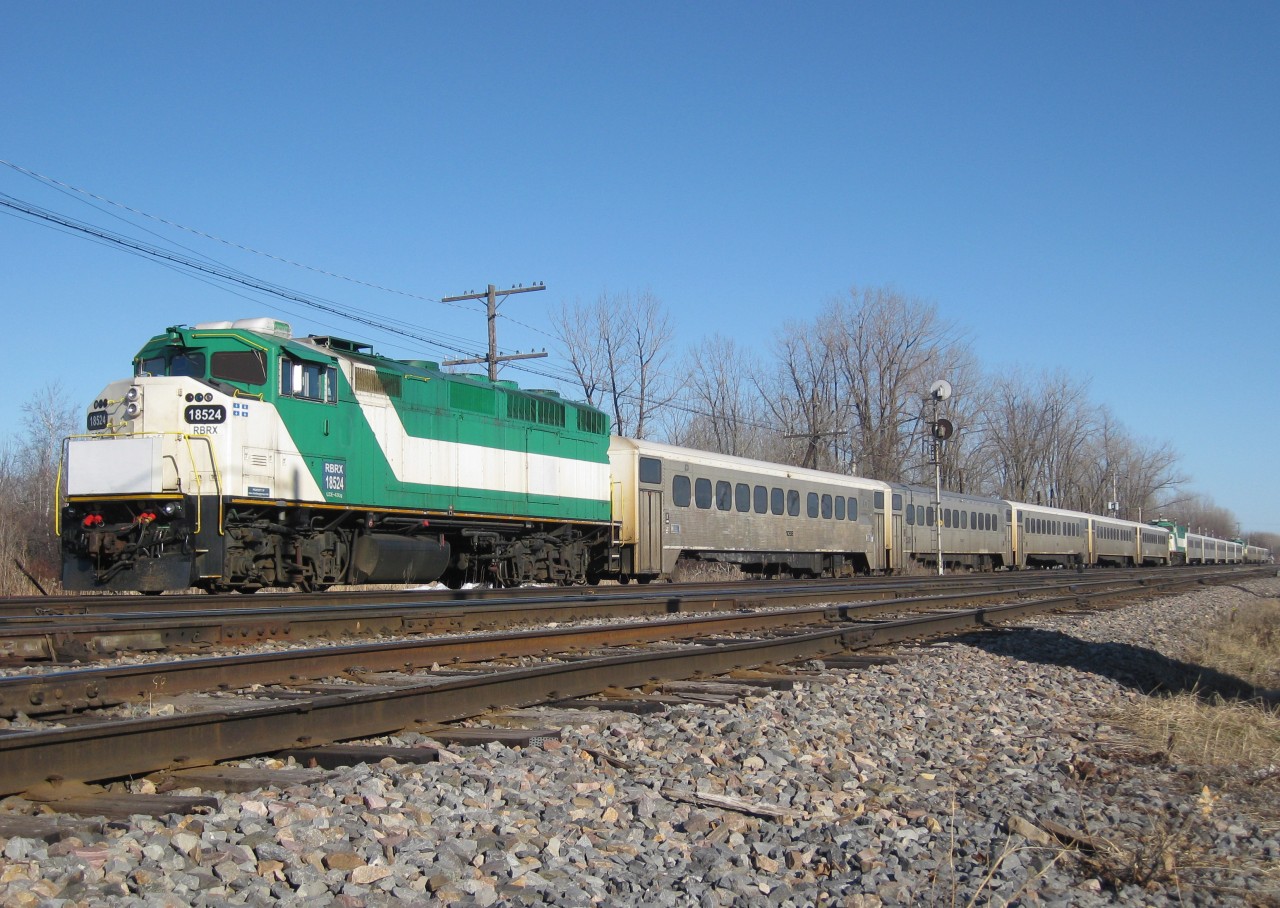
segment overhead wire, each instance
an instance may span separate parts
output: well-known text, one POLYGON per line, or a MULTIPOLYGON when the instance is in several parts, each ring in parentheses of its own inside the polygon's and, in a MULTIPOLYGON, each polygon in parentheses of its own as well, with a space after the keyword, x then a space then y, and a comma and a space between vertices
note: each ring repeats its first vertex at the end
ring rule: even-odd
POLYGON ((265 281, 244 276, 224 266, 199 261, 184 255, 159 248, 18 200, 6 194, 0 194, 0 206, 28 215, 98 239, 152 259, 165 261, 202 272, 222 281, 232 282, 345 318, 387 332, 400 334, 425 344, 460 354, 469 354, 469 349, 452 345, 416 332, 386 324, 356 313, 349 308, 343 309, 336 302, 313 296, 265 281))
POLYGON ((56 188, 88 197, 139 216, 235 249, 329 277, 377 290, 427 302, 445 305, 471 312, 475 309, 407 291, 362 280, 299 262, 216 236, 206 232, 116 201, 83 188, 72 185, 24 167, 8 160, 0 159, 0 164, 36 180, 56 188))
MULTIPOLYGON (((393 319, 255 277, 89 202, 90 207, 191 254, 173 252, 0 193, 0 204, 10 215, 143 258, 245 299, 251 299, 239 287, 353 321, 379 332, 395 335, 461 356, 478 357, 475 346, 463 338, 438 332, 436 337, 425 335, 403 320, 393 319)), ((329 271, 231 241, 136 208, 0 158, 0 164, 67 195, 82 196, 181 231, 242 251, 349 283, 426 302, 450 306, 473 314, 483 311, 329 271)), ((508 364, 513 370, 574 386, 578 379, 571 371, 540 368, 522 361, 520 365, 508 364)), ((498 317, 554 340, 559 339, 549 332, 499 312, 498 317)), ((666 406, 689 415, 708 416, 703 410, 672 401, 666 406)), ((752 428, 768 429, 766 424, 743 419, 742 424, 752 428)))

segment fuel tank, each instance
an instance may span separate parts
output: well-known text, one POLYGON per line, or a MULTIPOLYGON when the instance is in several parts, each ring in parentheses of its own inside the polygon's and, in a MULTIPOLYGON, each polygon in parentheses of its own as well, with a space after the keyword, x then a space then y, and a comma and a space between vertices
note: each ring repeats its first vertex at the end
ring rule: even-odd
POLYGON ((448 566, 450 559, 450 546, 435 539, 376 533, 358 537, 353 548, 352 583, 426 583, 438 579, 448 566))

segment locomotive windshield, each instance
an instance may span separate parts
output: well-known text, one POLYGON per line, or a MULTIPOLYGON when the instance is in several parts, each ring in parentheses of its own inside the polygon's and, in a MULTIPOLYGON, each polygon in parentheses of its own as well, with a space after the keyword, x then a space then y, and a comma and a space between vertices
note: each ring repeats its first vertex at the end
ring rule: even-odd
POLYGON ((203 378, 206 373, 206 357, 203 351, 171 347, 137 361, 136 376, 171 376, 203 378))
POLYGON ((215 380, 235 382, 247 385, 263 385, 266 381, 266 357, 260 350, 235 351, 214 351, 210 357, 205 351, 171 346, 140 358, 137 362, 135 376, 152 376, 190 377, 200 379, 210 377, 215 380))

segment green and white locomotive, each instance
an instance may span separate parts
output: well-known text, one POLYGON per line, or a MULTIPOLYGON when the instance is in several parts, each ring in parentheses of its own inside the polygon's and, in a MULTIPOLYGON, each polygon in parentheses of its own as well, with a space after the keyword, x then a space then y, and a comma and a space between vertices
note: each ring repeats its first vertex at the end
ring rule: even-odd
POLYGON ((269 587, 320 589, 339 583, 479 582, 509 584, 532 582, 577 583, 599 573, 610 550, 609 424, 604 412, 545 391, 521 391, 514 383, 442 372, 435 362, 386 359, 366 344, 330 337, 293 338, 289 325, 270 318, 173 327, 149 341, 134 358, 134 377, 109 384, 89 410, 85 434, 67 438, 63 455, 63 583, 68 590, 256 590, 269 587))

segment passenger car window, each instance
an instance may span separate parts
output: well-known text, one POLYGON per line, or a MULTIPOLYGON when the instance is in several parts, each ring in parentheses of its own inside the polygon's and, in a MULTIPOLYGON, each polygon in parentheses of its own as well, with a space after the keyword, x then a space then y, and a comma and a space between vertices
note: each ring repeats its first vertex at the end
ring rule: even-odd
POLYGON ((798 490, 791 489, 787 491, 787 511, 788 515, 794 517, 799 515, 800 511, 800 496, 798 490))
POLYGON ((678 473, 673 479, 672 494, 673 504, 678 507, 688 507, 691 500, 691 483, 689 477, 678 473))
POLYGON ((662 463, 659 459, 650 457, 639 457, 639 481, 644 483, 657 484, 661 484, 662 480, 662 463))
POLYGON ((844 520, 846 512, 845 513, 846 504, 844 496, 836 496, 834 501, 835 515, 835 520, 844 520))
POLYGON ((751 508, 751 488, 745 483, 738 483, 735 488, 735 506, 737 511, 744 513, 749 512, 751 508))
POLYGON ((771 513, 775 515, 782 515, 784 512, 784 491, 780 488, 773 488, 771 491, 770 506, 771 513))
POLYGON ((819 514, 819 497, 817 492, 809 492, 806 497, 806 510, 808 518, 817 518, 819 514))
POLYGON ((696 507, 700 509, 709 509, 712 504, 712 488, 711 481, 706 478, 699 478, 695 480, 694 489, 694 498, 696 507))
POLYGON ((754 503, 754 513, 765 514, 768 510, 768 491, 766 487, 758 485, 753 489, 754 503))
POLYGON ((716 506, 718 510, 727 511, 731 509, 732 505, 732 485, 727 481, 720 480, 716 484, 716 506))

